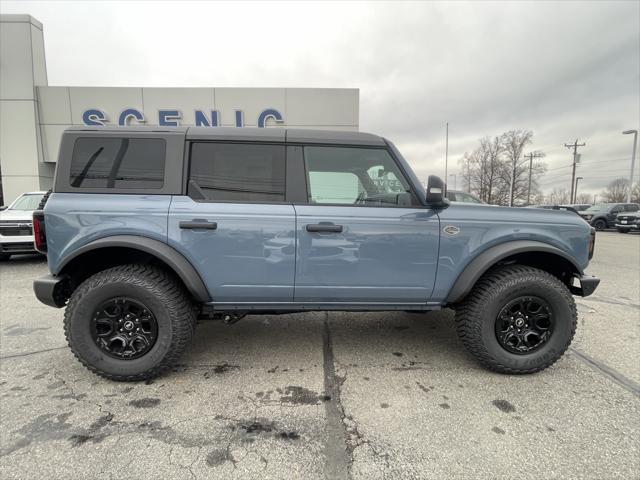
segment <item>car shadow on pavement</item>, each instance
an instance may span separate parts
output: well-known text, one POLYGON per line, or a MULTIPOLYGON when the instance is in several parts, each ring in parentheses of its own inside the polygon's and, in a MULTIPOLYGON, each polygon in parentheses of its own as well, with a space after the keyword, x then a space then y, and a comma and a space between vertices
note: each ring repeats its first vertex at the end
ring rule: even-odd
POLYGON ((449 309, 436 312, 417 314, 401 312, 361 313, 340 312, 291 314, 275 316, 248 316, 236 324, 227 326, 221 322, 202 322, 196 329, 194 342, 184 358, 185 365, 232 365, 269 370, 307 368, 308 360, 321 361, 326 322, 331 338, 332 348, 337 362, 348 364, 361 363, 400 370, 407 369, 417 370, 435 368, 450 370, 454 368, 479 368, 466 353, 455 332, 452 313, 449 309))

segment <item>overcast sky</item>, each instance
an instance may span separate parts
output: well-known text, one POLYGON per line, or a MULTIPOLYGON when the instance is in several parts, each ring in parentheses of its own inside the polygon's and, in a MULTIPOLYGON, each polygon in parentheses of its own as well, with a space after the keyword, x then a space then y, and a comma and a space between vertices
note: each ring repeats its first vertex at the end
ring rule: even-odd
POLYGON ((633 137, 620 131, 640 128, 640 1, 539 2, 373 2, 337 3, 250 2, 219 3, 176 1, 152 2, 37 2, 1 0, 1 13, 29 13, 43 23, 49 84, 69 86, 258 87, 354 87, 360 89, 360 129, 383 135, 395 142, 423 180, 430 173, 443 175, 445 123, 450 122, 449 171, 459 172, 458 158, 475 147, 478 138, 512 129, 531 129, 535 134, 533 148, 546 152, 549 171, 541 183, 544 190, 570 186, 571 154, 562 144, 578 139, 585 143, 578 174, 584 177, 579 190, 599 193, 606 183, 629 172, 633 137))

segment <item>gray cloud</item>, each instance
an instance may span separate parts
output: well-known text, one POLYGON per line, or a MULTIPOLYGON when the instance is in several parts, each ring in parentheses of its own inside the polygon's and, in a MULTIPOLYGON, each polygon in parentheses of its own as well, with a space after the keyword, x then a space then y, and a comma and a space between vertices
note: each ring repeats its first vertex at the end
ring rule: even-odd
POLYGON ((305 3, 103 2, 3 2, 2 13, 29 13, 44 23, 49 79, 51 85, 162 86, 288 86, 359 87, 361 91, 361 129, 385 135, 398 145, 421 177, 444 171, 444 124, 450 122, 450 171, 458 171, 457 160, 484 135, 495 135, 516 127, 534 130, 533 148, 545 151, 550 170, 541 183, 545 189, 569 186, 571 153, 562 145, 576 138, 587 142, 579 172, 582 191, 598 192, 614 177, 628 175, 632 138, 620 135, 621 130, 640 127, 640 2, 481 2, 305 3))

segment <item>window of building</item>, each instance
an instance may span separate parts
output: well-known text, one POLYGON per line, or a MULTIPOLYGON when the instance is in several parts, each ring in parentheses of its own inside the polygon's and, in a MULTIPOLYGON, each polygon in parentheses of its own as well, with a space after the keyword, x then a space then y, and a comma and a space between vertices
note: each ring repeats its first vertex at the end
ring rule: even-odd
POLYGON ((103 137, 87 137, 77 139, 74 146, 70 174, 70 185, 75 188, 153 189, 161 189, 164 182, 164 176, 166 149, 165 140, 156 138, 125 138, 103 137))
POLYGON ((217 143, 200 142, 192 144, 188 191, 191 198, 215 201, 270 202, 283 202, 285 198, 285 147, 280 145, 217 143))
POLYGON ((309 146, 304 148, 305 162, 308 175, 309 203, 377 206, 408 206, 417 204, 408 183, 387 151, 383 149, 363 148, 309 146))

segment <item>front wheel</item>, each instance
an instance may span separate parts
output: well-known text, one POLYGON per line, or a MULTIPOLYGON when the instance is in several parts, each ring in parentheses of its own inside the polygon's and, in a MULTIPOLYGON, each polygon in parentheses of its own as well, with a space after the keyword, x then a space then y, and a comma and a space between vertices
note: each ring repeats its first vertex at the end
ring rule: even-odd
POLYGON ((604 230, 607 226, 607 223, 602 219, 598 219, 593 223, 593 227, 598 231, 604 230))
POLYGON ((100 272, 88 278, 73 293, 65 312, 64 327, 67 340, 74 354, 86 368, 97 374, 116 381, 135 381, 153 378, 163 373, 175 363, 191 340, 196 320, 196 313, 192 302, 182 286, 169 274, 159 268, 143 265, 122 265, 100 272))
POLYGON ((464 345, 479 362, 491 370, 511 374, 524 374, 537 372, 550 366, 562 356, 572 341, 577 323, 577 313, 574 300, 566 285, 553 275, 538 269, 526 266, 513 265, 494 268, 481 277, 469 295, 456 309, 456 326, 457 332, 464 345))
POLYGON ((620 233, 629 233, 629 229, 619 228, 616 230, 620 233))

